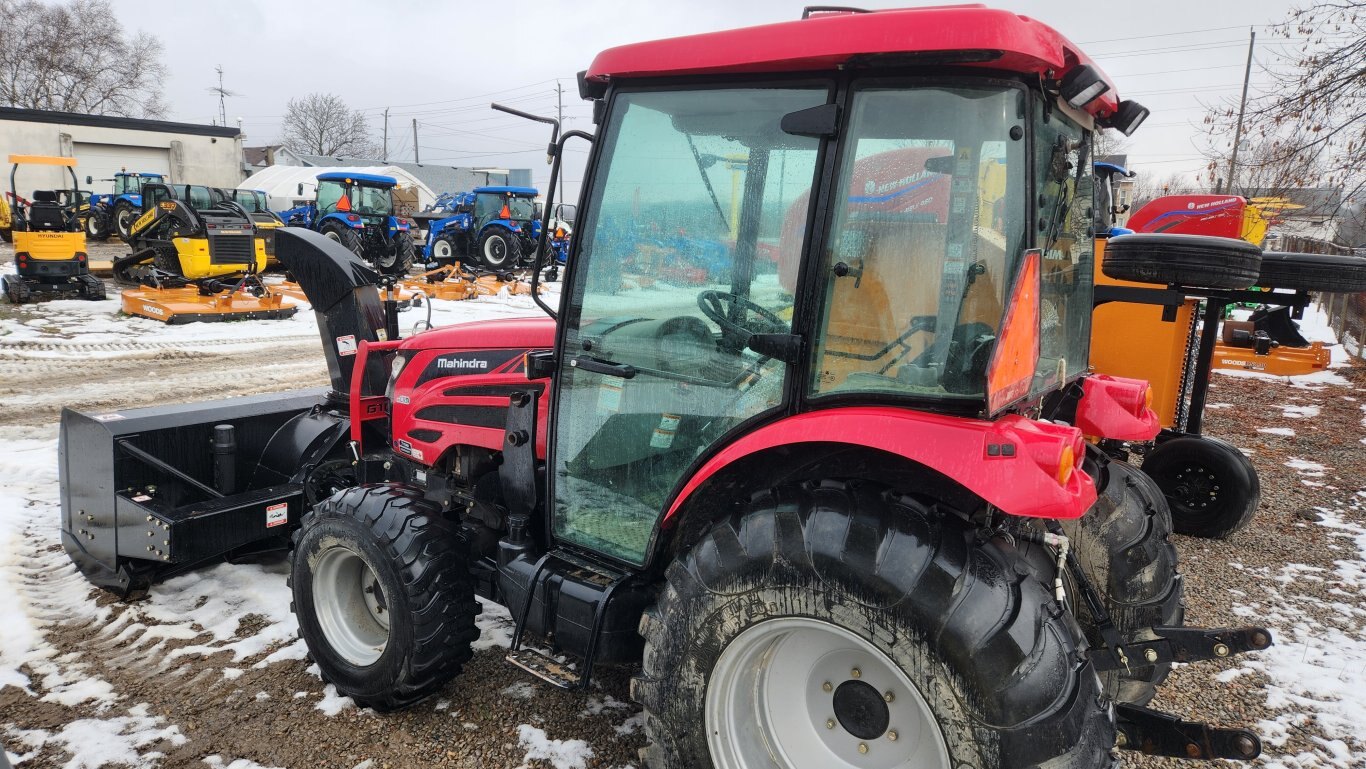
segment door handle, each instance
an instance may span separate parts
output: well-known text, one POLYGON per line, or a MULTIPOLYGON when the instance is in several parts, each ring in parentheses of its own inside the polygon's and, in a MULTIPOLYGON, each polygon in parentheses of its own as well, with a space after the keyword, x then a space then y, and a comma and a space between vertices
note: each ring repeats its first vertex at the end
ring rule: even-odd
POLYGON ((579 356, 570 359, 568 364, 572 367, 595 373, 627 379, 635 378, 639 370, 628 364, 615 363, 585 356, 579 356))

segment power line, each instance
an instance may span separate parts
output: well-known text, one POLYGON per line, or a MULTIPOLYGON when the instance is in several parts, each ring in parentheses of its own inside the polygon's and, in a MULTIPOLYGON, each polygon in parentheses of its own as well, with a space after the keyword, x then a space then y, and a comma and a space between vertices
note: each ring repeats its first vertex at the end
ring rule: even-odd
POLYGON ((1082 45, 1095 45, 1112 42, 1126 42, 1132 40, 1148 39, 1162 37, 1170 37, 1220 31, 1225 31, 1245 29, 1244 25, 1237 26, 1220 27, 1178 32, 1158 33, 1149 35, 1137 36, 1127 36, 1127 37, 1093 41, 1085 41, 1078 44, 1082 45))

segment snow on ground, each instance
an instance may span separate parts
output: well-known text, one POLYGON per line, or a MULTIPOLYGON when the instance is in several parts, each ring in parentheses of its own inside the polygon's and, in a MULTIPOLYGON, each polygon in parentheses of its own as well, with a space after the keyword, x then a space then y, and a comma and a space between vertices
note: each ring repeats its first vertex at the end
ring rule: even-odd
POLYGON ((1294 437, 1296 434, 1294 430, 1290 428, 1274 427, 1267 428, 1257 428, 1257 432, 1261 433, 1286 437, 1294 437))
MULTIPOLYGON (((1250 622, 1272 628, 1277 644, 1245 660, 1240 669, 1258 671, 1268 676, 1267 702, 1270 707, 1285 711, 1273 721, 1261 721, 1256 729, 1270 749, 1265 755, 1274 756, 1275 748, 1286 743, 1288 733, 1312 719, 1326 734, 1361 735, 1366 723, 1366 615, 1361 603, 1366 597, 1366 528, 1343 520, 1344 508, 1359 506, 1360 502, 1350 501, 1336 508, 1316 507, 1329 540, 1344 542, 1354 551, 1354 557, 1338 560, 1333 572, 1291 563, 1274 571, 1267 566, 1257 570, 1264 593, 1236 603, 1233 611, 1250 622), (1329 582, 1329 593, 1342 599, 1333 603, 1296 592, 1296 584, 1303 581, 1329 582)), ((1353 755, 1344 741, 1317 739, 1319 752, 1271 757, 1264 765, 1276 769, 1300 769, 1304 767, 1361 767, 1360 755, 1353 755)))
POLYGON ((586 769, 588 762, 594 755, 592 748, 583 740, 576 739, 566 740, 549 739, 544 730, 523 724, 519 729, 519 745, 527 749, 524 763, 536 759, 549 761, 557 769, 586 769))
MULTIPOLYGON (((51 733, 40 730, 9 730, 9 736, 35 753, 49 743, 59 746, 71 756, 62 769, 94 769, 112 765, 143 766, 161 757, 161 753, 146 748, 164 742, 175 746, 187 741, 176 726, 166 726, 163 718, 149 715, 149 706, 144 703, 129 709, 125 715, 99 719, 80 719, 67 724, 61 729, 51 733)), ((14 764, 20 765, 30 757, 28 753, 10 755, 14 764)))
MULTIPOLYGON (((1330 351, 1331 359, 1329 369, 1340 368, 1350 363, 1352 354, 1340 343, 1325 311, 1317 303, 1305 308, 1304 317, 1296 322, 1302 335, 1310 342, 1321 342, 1330 351)), ((1287 377, 1245 370, 1215 369, 1214 373, 1226 376, 1257 379, 1286 383, 1301 389, 1319 389, 1325 385, 1350 386, 1350 382, 1338 373, 1329 370, 1293 377, 1287 377)))

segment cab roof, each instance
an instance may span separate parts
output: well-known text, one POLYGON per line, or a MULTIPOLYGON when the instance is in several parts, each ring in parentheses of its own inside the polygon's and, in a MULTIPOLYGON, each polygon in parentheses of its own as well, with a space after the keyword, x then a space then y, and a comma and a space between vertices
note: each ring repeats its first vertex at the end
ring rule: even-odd
POLYGON ((600 53, 585 73, 586 80, 605 83, 621 79, 717 74, 816 72, 869 66, 949 65, 981 67, 1030 75, 1047 75, 1060 79, 1075 66, 1092 65, 1111 88, 1086 107, 1096 117, 1110 116, 1119 106, 1115 84, 1072 42, 1052 28, 1029 17, 980 5, 958 5, 883 10, 814 13, 797 20, 620 46, 600 53))
POLYGON ((479 193, 485 193, 508 194, 516 196, 527 196, 534 197, 539 194, 537 189, 528 187, 508 186, 484 186, 474 188, 472 192, 479 193))
POLYGON ((374 185, 393 187, 397 185, 397 180, 393 177, 381 175, 349 172, 324 172, 315 177, 320 181, 348 181, 368 183, 374 185))

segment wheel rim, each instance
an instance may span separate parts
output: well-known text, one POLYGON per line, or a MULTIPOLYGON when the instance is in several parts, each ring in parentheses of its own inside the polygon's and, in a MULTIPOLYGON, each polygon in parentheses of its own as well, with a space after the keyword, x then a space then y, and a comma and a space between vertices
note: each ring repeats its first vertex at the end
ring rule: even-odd
POLYGON ((1172 489, 1170 501, 1175 503, 1188 513, 1207 513, 1219 507, 1221 485, 1215 472, 1199 464, 1192 463, 1183 465, 1172 473, 1171 485, 1172 489))
POLYGON ((117 226, 122 234, 128 234, 130 226, 131 212, 127 209, 122 209, 117 216, 117 226))
POLYGON ((443 240, 437 240, 433 247, 433 256, 438 259, 448 259, 452 253, 452 249, 450 244, 443 240))
POLYGON ((507 244, 502 237, 492 237, 485 242, 484 251, 484 256, 487 263, 492 266, 500 265, 506 260, 508 248, 507 244))
POLYGON ((85 224, 85 229, 88 236, 93 236, 97 235, 99 230, 98 223, 94 215, 92 214, 86 217, 85 224))
POLYGON ((323 233, 325 237, 337 243, 341 243, 341 239, 338 233, 334 230, 329 230, 323 233))
POLYGON ((819 766, 834 769, 893 769, 900 766, 921 769, 950 769, 947 746, 928 703, 906 675, 884 652, 845 628, 814 618, 789 617, 761 622, 743 631, 721 652, 707 689, 705 711, 708 745, 716 769, 750 769, 761 766, 819 766))
POLYGON ((331 648, 347 662, 358 667, 364 667, 375 663, 385 651, 389 635, 388 602, 373 571, 363 558, 353 551, 336 544, 321 554, 314 569, 313 594, 315 613, 323 634, 331 648))

